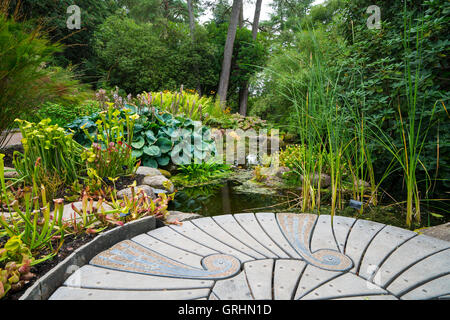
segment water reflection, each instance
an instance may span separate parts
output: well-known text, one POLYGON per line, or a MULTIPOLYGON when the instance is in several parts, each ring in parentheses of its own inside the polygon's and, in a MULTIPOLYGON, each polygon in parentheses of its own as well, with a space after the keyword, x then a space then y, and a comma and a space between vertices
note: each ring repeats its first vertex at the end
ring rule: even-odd
MULTIPOLYGON (((231 214, 243 212, 258 212, 267 211, 267 208, 283 202, 283 196, 259 194, 237 192, 235 188, 237 185, 230 181, 217 185, 209 185, 201 187, 185 188, 177 193, 170 209, 185 212, 194 212, 206 216, 212 216, 226 214, 231 214)), ((280 206, 275 209, 282 209, 280 206)), ((270 210, 274 211, 273 206, 270 210)))

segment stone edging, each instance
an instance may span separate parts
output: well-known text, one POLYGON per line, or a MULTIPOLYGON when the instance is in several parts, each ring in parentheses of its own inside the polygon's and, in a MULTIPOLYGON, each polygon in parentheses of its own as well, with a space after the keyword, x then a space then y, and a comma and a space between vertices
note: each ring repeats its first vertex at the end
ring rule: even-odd
POLYGON ((130 222, 121 227, 116 227, 104 233, 102 233, 89 242, 77 249, 69 256, 39 279, 21 296, 19 300, 47 300, 56 289, 63 284, 66 279, 75 271, 79 268, 87 264, 94 256, 110 247, 116 243, 134 237, 138 235, 152 230, 156 228, 156 219, 153 217, 147 217, 130 222))
POLYGON ((20 129, 21 128, 13 128, 7 131, 4 131, 0 132, 0 135, 5 135, 5 133, 9 133, 7 134, 21 132, 20 129))

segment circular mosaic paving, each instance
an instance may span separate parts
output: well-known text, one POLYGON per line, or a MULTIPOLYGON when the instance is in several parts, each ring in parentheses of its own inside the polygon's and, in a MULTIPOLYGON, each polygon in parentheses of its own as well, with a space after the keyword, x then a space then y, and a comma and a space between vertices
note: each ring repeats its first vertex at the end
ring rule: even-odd
POLYGON ((370 221, 337 216, 281 213, 249 213, 201 218, 178 225, 166 226, 118 243, 93 258, 90 263, 77 270, 53 294, 49 299, 122 299, 208 299, 221 300, 282 299, 441 299, 450 298, 450 243, 403 229, 370 221))

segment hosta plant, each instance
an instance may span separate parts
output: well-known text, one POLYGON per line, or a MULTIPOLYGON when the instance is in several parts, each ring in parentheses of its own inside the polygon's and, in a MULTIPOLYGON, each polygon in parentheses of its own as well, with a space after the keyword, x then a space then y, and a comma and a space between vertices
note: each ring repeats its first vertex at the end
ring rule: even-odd
MULTIPOLYGON (((127 105, 125 106, 133 111, 129 114, 130 120, 133 116, 136 119, 133 127, 133 135, 127 135, 127 142, 132 148, 132 156, 141 160, 141 165, 152 167, 163 167, 173 163, 174 157, 178 162, 175 164, 188 163, 194 158, 203 161, 216 154, 215 143, 211 136, 210 127, 203 126, 198 122, 179 116, 175 117, 169 113, 160 111, 156 108, 138 107, 127 105)), ((97 113, 89 117, 79 118, 67 127, 74 133, 74 139, 87 146, 91 146, 93 142, 98 143, 97 127, 96 122, 101 119, 97 113), (86 139, 86 132, 92 139, 86 139)), ((120 114, 116 112, 118 118, 122 117, 126 117, 121 110, 120 114)))
POLYGON ((139 123, 135 127, 135 135, 133 143, 132 141, 133 152, 136 157, 141 159, 144 166, 155 167, 163 167, 172 162, 176 162, 175 164, 189 163, 194 158, 203 161, 208 159, 216 153, 215 143, 211 136, 210 129, 198 122, 179 116, 175 117, 168 113, 159 112, 157 109, 145 109, 140 115, 139 123))

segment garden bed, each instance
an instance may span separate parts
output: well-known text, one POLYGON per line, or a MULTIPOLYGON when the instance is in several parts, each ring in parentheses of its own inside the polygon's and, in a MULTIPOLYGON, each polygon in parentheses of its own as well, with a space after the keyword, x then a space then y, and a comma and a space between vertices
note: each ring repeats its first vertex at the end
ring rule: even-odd
MULTIPOLYGON (((98 235, 94 234, 84 234, 76 236, 70 236, 66 237, 64 243, 56 255, 51 259, 45 261, 35 266, 31 267, 31 272, 37 276, 31 280, 22 287, 21 290, 13 292, 9 292, 3 300, 18 300, 26 291, 29 288, 37 281, 45 275, 52 269, 65 259, 77 249, 88 243, 94 239, 98 235)), ((0 247, 7 241, 3 237, 0 241, 0 247)), ((43 257, 51 252, 42 252, 43 257)))

